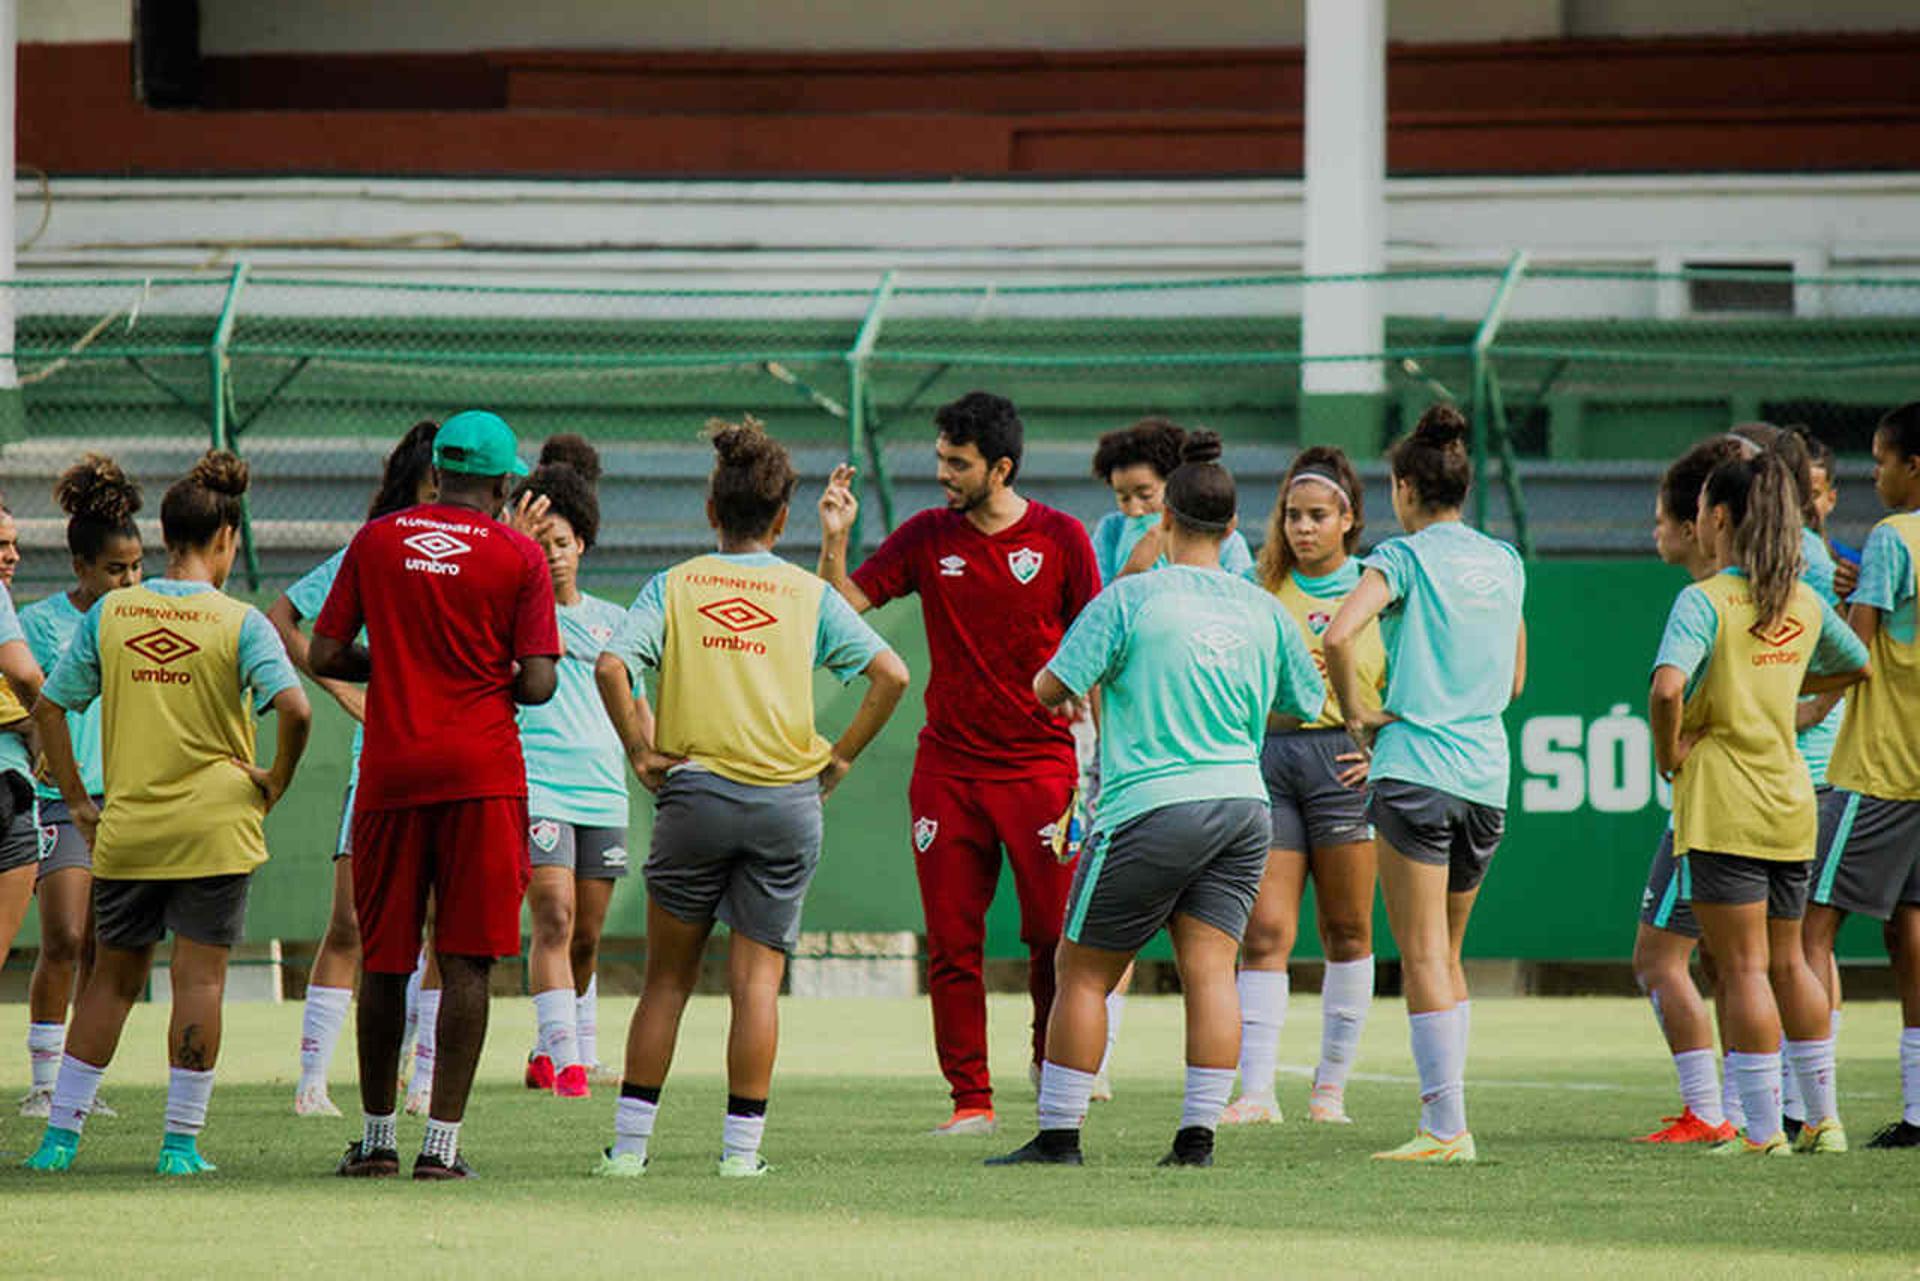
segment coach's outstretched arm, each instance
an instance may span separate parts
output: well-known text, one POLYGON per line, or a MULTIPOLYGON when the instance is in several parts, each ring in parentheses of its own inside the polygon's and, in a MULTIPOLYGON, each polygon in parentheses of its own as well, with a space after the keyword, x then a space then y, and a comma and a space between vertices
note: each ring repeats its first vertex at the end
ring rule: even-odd
POLYGON ((817 569, 818 576, 830 584, 857 612, 864 613, 872 607, 871 601, 850 576, 849 554, 850 535, 858 513, 858 500, 851 486, 857 470, 850 465, 842 464, 834 469, 818 505, 822 542, 817 569))
POLYGON ((513 680, 513 695, 515 702, 523 706, 539 705, 548 702, 556 692, 558 677, 556 659, 546 656, 529 656, 519 660, 513 680))
POLYGON ((892 716, 910 683, 910 673, 903 660, 891 649, 882 649, 860 673, 868 682, 868 689, 852 720, 833 746, 831 760, 820 776, 822 798, 829 795, 851 769, 853 763, 892 716))

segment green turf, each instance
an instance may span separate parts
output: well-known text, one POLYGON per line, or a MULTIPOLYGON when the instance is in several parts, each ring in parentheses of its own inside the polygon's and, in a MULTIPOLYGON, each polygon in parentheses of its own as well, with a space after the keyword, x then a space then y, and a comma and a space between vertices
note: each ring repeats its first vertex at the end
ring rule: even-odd
MULTIPOLYGON (((1118 1101, 1093 1108, 1084 1170, 983 1170, 976 1161, 1025 1140, 1033 1101, 1023 1073, 1021 1001, 996 997, 991 1018, 1005 1129, 997 1139, 937 1140, 921 1133, 944 1113, 921 1001, 790 1001, 766 1150, 776 1172, 754 1183, 721 1182, 713 1173, 725 1090, 719 1070, 725 1003, 704 997, 693 1004, 644 1180, 609 1184, 584 1177, 611 1128, 611 1090, 580 1104, 527 1095, 516 1083, 532 1020, 526 1001, 501 1001, 464 1148, 485 1177, 468 1186, 342 1183, 328 1174, 354 1123, 295 1119, 288 1112, 299 1007, 235 1007, 204 1148, 221 1170, 193 1181, 163 1181, 149 1173, 161 1130, 160 1010, 138 1010, 106 1089, 122 1117, 92 1123, 73 1172, 42 1176, 10 1168, 37 1138, 39 1122, 0 1120, 0 1276, 62 1277, 142 1273, 509 1276, 833 1274, 946 1277, 1438 1272, 1453 1274, 1914 1275, 1920 1255, 1920 1152, 1722 1164, 1693 1149, 1644 1149, 1623 1141, 1671 1109, 1670 1071, 1643 1004, 1608 1000, 1482 1000, 1477 1006, 1468 1104, 1483 1158, 1477 1168, 1387 1168, 1365 1157, 1411 1133, 1415 1104, 1399 1003, 1379 1002, 1348 1102, 1359 1123, 1346 1128, 1285 1125, 1223 1132, 1213 1171, 1156 1171, 1178 1109, 1180 1007, 1172 997, 1133 1000, 1115 1067, 1118 1101)), ((1842 1099, 1857 1145, 1895 1111, 1895 1008, 1857 1004, 1842 1034, 1842 1099)), ((1319 1011, 1311 998, 1295 1001, 1283 1049, 1282 1104, 1300 1114, 1319 1011)), ((617 1044, 630 999, 602 1001, 609 1044, 617 1044)), ((351 1108, 349 1037, 336 1072, 336 1099, 351 1108)), ((409 1157, 420 1127, 410 1118, 401 1131, 409 1157)))

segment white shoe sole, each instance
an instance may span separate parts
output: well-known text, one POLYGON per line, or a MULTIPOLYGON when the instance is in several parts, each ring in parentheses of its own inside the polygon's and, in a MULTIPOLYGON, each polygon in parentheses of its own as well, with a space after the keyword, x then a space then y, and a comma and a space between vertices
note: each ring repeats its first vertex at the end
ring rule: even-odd
POLYGON ((957 1124, 937 1127, 927 1133, 934 1137, 950 1138, 959 1137, 988 1136, 996 1134, 998 1130, 997 1118, 972 1118, 957 1124))

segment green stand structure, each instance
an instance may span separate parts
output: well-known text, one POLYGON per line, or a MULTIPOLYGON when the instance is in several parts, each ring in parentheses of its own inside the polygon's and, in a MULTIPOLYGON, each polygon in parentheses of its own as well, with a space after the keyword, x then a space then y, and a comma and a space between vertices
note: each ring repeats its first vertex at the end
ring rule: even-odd
POLYGON ((1372 460, 1380 454, 1386 442, 1387 424, 1392 398, 1384 393, 1313 393, 1302 395, 1299 406, 1300 446, 1329 445, 1340 447, 1357 463, 1372 460))

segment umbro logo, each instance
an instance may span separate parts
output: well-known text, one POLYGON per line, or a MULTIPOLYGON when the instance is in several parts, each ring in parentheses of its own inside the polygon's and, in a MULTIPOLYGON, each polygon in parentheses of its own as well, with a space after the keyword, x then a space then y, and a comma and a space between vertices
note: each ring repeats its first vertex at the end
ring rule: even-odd
POLYGON ((711 621, 736 634, 760 629, 778 623, 778 618, 756 603, 743 597, 735 597, 701 606, 697 612, 711 621))
POLYGON ((165 666, 198 652, 199 646, 178 633, 163 626, 128 639, 125 643, 127 647, 143 658, 160 665, 165 666))
POLYGON ((1193 633, 1192 639, 1201 652, 1198 659, 1204 664, 1216 666, 1224 664, 1234 652, 1247 646, 1249 642, 1246 636, 1240 631, 1223 623, 1216 623, 1193 633))
POLYGON ((958 577, 963 576, 966 568, 966 562, 963 557, 956 555, 949 555, 941 558, 939 562, 941 577, 958 577))
POLYGON ((403 540, 405 546, 433 560, 440 561, 466 554, 472 550, 471 545, 458 537, 444 531, 432 530, 413 535, 403 540))

